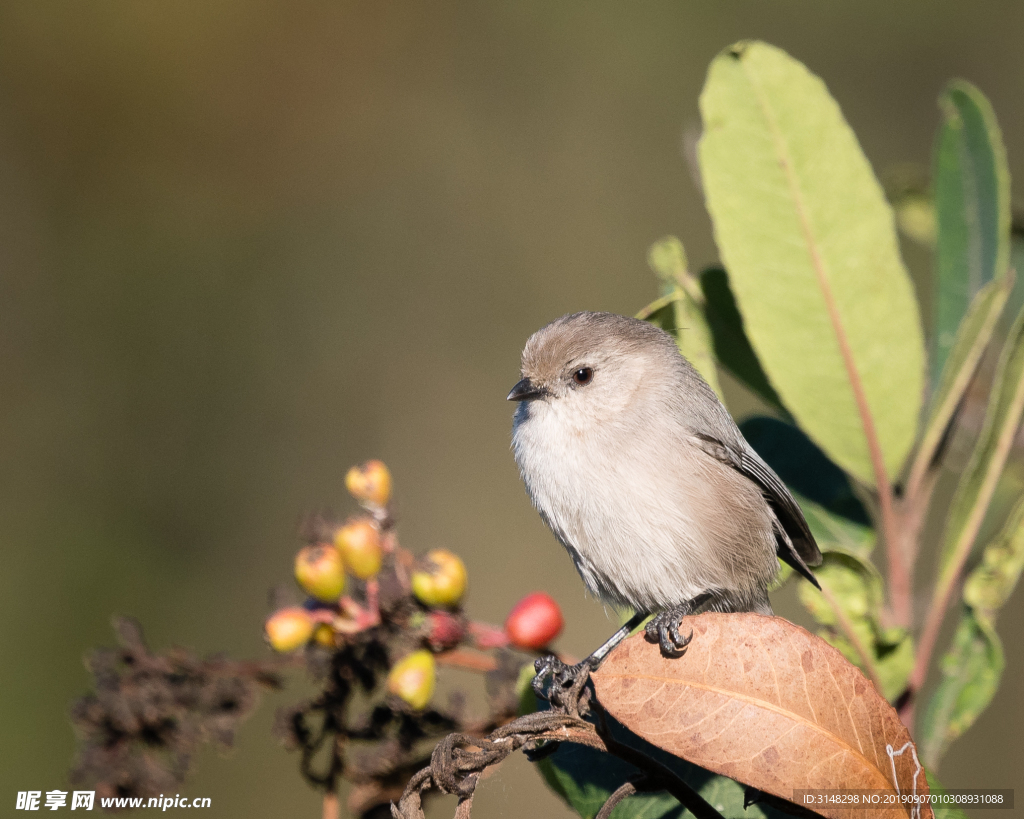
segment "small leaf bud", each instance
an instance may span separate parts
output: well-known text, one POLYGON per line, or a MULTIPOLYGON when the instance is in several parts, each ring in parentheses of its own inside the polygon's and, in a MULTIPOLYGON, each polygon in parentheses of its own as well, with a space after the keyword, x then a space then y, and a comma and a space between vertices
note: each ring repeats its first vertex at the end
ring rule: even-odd
POLYGON ((557 602, 547 594, 542 592, 534 592, 521 599, 513 608, 505 622, 505 631, 513 645, 523 650, 539 650, 545 648, 560 632, 563 626, 563 617, 557 602))
POLYGON ((466 590, 468 578, 464 563, 458 556, 448 550, 438 549, 429 552, 423 562, 423 567, 412 572, 411 583, 414 596, 423 604, 432 607, 454 608, 459 604, 466 590))
POLYGON ((340 552, 333 545, 320 543, 304 547, 297 553, 295 563, 295 577, 299 585, 311 596, 323 602, 336 602, 344 590, 345 582, 344 564, 340 552))
POLYGON ((355 499, 364 505, 377 509, 385 507, 390 499, 392 482, 390 473, 385 464, 378 460, 369 460, 361 465, 352 467, 346 475, 345 481, 346 487, 355 499))
POLYGON ((436 664, 432 653, 426 650, 418 650, 405 657, 392 668, 387 678, 387 691, 400 698, 415 709, 420 710, 425 707, 433 695, 436 682, 436 664))
POLYGON ((373 521, 367 517, 351 519, 336 531, 334 541, 343 558, 346 567, 351 574, 363 581, 376 575, 380 570, 383 552, 379 530, 373 521))
POLYGON ((314 629, 314 620, 306 609, 295 606, 283 608, 273 613, 265 624, 265 635, 272 648, 277 651, 284 653, 292 651, 306 644, 312 636, 314 629))

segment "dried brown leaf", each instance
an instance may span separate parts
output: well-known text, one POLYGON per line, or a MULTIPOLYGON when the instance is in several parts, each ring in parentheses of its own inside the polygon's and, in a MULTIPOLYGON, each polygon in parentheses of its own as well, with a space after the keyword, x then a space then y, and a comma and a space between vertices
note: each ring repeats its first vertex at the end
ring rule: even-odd
MULTIPOLYGON (((664 658, 658 646, 638 635, 624 642, 592 676, 600 704, 626 727, 658 747, 698 765, 784 799, 793 799, 794 789, 888 791, 894 795, 927 794, 928 788, 908 732, 896 713, 864 675, 826 642, 782 618, 751 614, 707 613, 685 619, 680 632, 694 631, 692 640, 682 657, 664 658)), ((931 818, 929 807, 912 813, 912 806, 862 809, 815 804, 812 809, 834 819, 931 818)))

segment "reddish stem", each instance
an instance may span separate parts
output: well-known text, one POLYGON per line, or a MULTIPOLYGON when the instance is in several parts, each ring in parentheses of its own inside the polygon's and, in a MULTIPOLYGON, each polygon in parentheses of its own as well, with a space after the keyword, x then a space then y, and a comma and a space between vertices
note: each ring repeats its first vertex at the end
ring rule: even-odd
POLYGON ((489 624, 474 621, 470 621, 467 628, 468 632, 473 639, 478 648, 483 649, 506 647, 509 643, 509 639, 504 630, 489 624))
POLYGON ((328 791, 323 795, 322 815, 322 819, 339 819, 339 806, 337 794, 332 791, 328 791))
POLYGON ((495 671, 498 667, 497 661, 491 656, 464 649, 457 648, 437 654, 434 658, 439 665, 453 666, 475 671, 484 672, 495 671))

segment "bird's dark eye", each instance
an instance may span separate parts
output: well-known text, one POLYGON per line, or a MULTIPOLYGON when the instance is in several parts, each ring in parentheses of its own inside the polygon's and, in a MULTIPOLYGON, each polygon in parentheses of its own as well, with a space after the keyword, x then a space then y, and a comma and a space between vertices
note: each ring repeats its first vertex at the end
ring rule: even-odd
POLYGON ((588 384, 592 381, 594 373, 593 369, 588 367, 577 369, 572 375, 573 381, 579 385, 584 385, 588 384))

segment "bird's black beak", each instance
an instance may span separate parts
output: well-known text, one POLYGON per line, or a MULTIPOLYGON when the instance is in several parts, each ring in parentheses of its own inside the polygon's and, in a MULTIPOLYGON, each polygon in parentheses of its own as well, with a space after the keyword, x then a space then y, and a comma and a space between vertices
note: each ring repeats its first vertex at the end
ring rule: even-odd
POLYGON ((507 400, 512 401, 527 401, 539 398, 548 394, 545 389, 536 387, 528 378, 524 378, 515 385, 507 396, 507 400))

